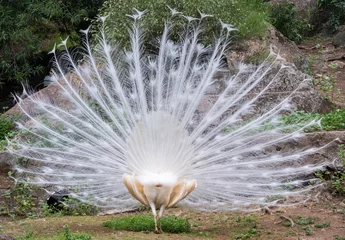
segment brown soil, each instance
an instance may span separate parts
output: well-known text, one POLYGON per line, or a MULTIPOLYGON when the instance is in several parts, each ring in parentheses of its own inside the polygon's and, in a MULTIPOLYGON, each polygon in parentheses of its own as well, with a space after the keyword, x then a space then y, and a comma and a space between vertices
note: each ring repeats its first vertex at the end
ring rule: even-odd
POLYGON ((319 91, 323 96, 328 97, 330 101, 337 105, 339 107, 345 107, 345 48, 336 48, 332 45, 332 41, 329 39, 312 39, 304 42, 298 46, 302 53, 302 56, 295 56, 296 61, 303 61, 304 67, 303 71, 310 71, 315 80, 314 79, 315 84, 319 91), (335 86, 330 90, 325 90, 323 86, 324 86, 328 83, 335 86))

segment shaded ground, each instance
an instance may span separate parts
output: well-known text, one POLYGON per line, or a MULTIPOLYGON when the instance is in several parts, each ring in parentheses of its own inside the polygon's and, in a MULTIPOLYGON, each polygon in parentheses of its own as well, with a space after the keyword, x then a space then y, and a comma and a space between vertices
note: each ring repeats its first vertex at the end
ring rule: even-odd
POLYGON ((315 200, 302 205, 291 207, 271 209, 271 215, 263 212, 249 213, 207 213, 188 210, 178 208, 166 210, 166 215, 175 215, 189 219, 192 226, 192 233, 172 234, 164 233, 158 236, 152 232, 137 232, 117 231, 101 226, 102 223, 109 220, 114 217, 118 217, 138 214, 140 213, 127 213, 115 215, 103 216, 61 217, 55 217, 35 219, 27 219, 14 221, 8 218, 0 218, 0 234, 6 234, 14 236, 22 236, 30 232, 33 232, 33 239, 37 238, 54 239, 58 233, 63 231, 63 227, 67 224, 72 232, 86 233, 90 234, 97 239, 302 239, 326 239, 345 239, 345 206, 344 199, 338 198, 332 198, 328 193, 324 193, 321 201, 315 200), (289 227, 290 223, 290 218, 294 223, 293 227, 289 227), (318 224, 323 227, 318 229, 318 224))

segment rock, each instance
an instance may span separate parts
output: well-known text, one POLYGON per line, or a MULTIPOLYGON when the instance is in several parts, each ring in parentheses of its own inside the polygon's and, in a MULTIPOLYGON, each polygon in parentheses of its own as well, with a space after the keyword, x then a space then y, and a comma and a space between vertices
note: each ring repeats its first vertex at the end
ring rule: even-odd
MULTIPOLYGON (((254 117, 270 110, 278 103, 286 99, 295 89, 295 91, 289 98, 291 106, 288 112, 295 111, 299 111, 323 113, 331 111, 331 104, 322 97, 315 89, 311 80, 311 77, 303 73, 292 66, 280 70, 280 66, 275 66, 265 79, 266 83, 275 77, 275 83, 255 102, 255 107, 247 117, 254 117)), ((249 95, 250 98, 255 97, 263 88, 258 88, 249 95)))
MULTIPOLYGON (((64 106, 67 110, 70 105, 70 103, 65 97, 58 84, 54 83, 52 84, 51 84, 47 87, 33 94, 33 96, 38 97, 45 99, 48 102, 56 104, 58 106, 64 106)), ((5 114, 9 117, 13 118, 18 116, 22 119, 27 120, 27 116, 23 114, 22 113, 21 109, 19 107, 17 103, 15 106, 8 110, 5 114)), ((42 114, 34 107, 29 107, 35 105, 35 103, 31 102, 29 99, 24 96, 23 99, 25 106, 26 109, 35 109, 35 113, 31 113, 35 116, 42 114)), ((68 77, 72 74, 68 74, 67 77, 68 77)))
POLYGON ((339 32, 334 36, 332 40, 332 44, 336 47, 341 47, 345 46, 345 31, 340 31, 342 32, 339 32))
POLYGON ((0 240, 16 240, 18 239, 11 236, 4 234, 0 234, 0 240))

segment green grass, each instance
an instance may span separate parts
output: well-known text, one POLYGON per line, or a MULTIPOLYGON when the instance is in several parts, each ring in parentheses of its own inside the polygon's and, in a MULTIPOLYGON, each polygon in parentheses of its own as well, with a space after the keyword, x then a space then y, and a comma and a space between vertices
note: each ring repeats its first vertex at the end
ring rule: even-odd
MULTIPOLYGON (((154 220, 152 215, 137 215, 135 216, 130 216, 122 218, 115 218, 110 221, 105 222, 101 225, 117 230, 121 230, 138 232, 145 231, 154 231, 154 220)), ((191 226, 187 219, 175 217, 176 216, 166 216, 161 219, 162 227, 163 232, 172 233, 176 233, 191 232, 191 226)))
POLYGON ((63 232, 58 232, 57 235, 48 237, 35 237, 33 232, 31 231, 28 232, 22 235, 15 236, 19 239, 36 240, 93 240, 96 239, 91 236, 91 235, 84 233, 72 233, 68 225, 65 225, 63 229, 63 232))
POLYGON ((322 228, 329 227, 331 222, 323 222, 313 225, 317 228, 322 228))
POLYGON ((321 114, 317 113, 307 113, 303 111, 297 111, 287 115, 283 116, 282 121, 283 125, 301 124, 305 124, 313 120, 314 119, 321 119, 321 125, 322 129, 319 126, 315 125, 310 127, 306 129, 306 132, 310 132, 322 130, 331 131, 334 130, 344 130, 345 128, 345 108, 343 109, 339 109, 329 113, 325 113, 321 114))
POLYGON ((307 218, 299 217, 296 221, 297 224, 300 225, 304 226, 309 225, 313 223, 314 223, 315 219, 316 218, 309 217, 307 218))

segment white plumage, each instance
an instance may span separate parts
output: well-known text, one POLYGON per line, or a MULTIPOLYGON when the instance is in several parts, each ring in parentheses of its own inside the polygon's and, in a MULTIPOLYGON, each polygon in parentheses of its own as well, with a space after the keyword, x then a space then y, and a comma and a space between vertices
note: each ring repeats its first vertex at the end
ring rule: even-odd
MULTIPOLYGON (((245 119, 255 106, 256 101, 275 84, 276 75, 268 82, 267 77, 280 56, 271 51, 270 57, 256 69, 240 63, 237 73, 226 77, 226 86, 216 95, 209 96, 209 92, 213 89, 220 72, 226 71, 222 65, 222 59, 227 46, 230 31, 234 30, 233 26, 222 23, 220 35, 211 46, 205 47, 200 42, 199 36, 202 31, 203 20, 187 18, 186 34, 177 43, 169 39, 174 22, 168 21, 159 42, 159 50, 156 54, 146 53, 143 49, 140 19, 144 13, 137 11, 130 36, 132 47, 128 50, 121 50, 109 45, 101 27, 99 41, 95 53, 86 39, 86 52, 82 64, 77 66, 68 50, 62 58, 57 58, 54 49, 55 69, 52 77, 66 101, 62 104, 55 103, 54 96, 28 95, 25 102, 18 96, 18 104, 30 124, 18 124, 25 134, 11 143, 9 149, 16 155, 30 160, 24 164, 19 164, 17 169, 23 180, 34 184, 51 185, 74 192, 74 196, 81 200, 102 207, 124 209, 136 206, 140 202, 152 208, 156 220, 160 219, 165 207, 173 206, 183 199, 185 205, 199 209, 220 210, 246 209, 251 206, 278 204, 270 200, 269 196, 299 194, 318 185, 306 185, 310 180, 300 180, 299 176, 314 172, 322 167, 322 163, 310 165, 303 164, 295 166, 295 162, 319 149, 303 149, 282 153, 267 150, 302 135, 305 126, 301 126, 294 132, 291 127, 279 125, 279 115, 287 108, 290 96, 261 115, 245 119), (60 63, 61 59, 74 73, 66 75, 60 63), (258 89, 257 95, 247 97, 258 89), (160 208, 160 213, 156 215, 156 208, 160 208)), ((66 40, 61 43, 66 47, 66 40)), ((85 30, 86 38, 89 30, 85 30)), ((160 231, 156 225, 156 232, 160 231)))

